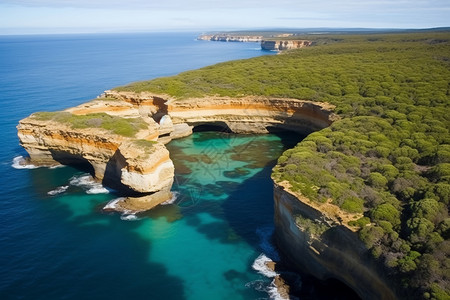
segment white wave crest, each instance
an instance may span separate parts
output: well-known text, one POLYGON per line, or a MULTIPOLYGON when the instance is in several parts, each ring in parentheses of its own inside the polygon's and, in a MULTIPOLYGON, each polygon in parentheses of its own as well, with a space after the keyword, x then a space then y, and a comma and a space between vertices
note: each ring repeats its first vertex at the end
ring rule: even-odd
POLYGON ((120 198, 116 198, 108 202, 103 208, 103 210, 116 210, 117 206, 117 203, 122 200, 126 198, 121 197, 120 198))
POLYGON ((123 215, 122 214, 120 218, 121 220, 130 221, 135 221, 140 219, 134 214, 124 214, 123 215))
MULTIPOLYGON (((286 298, 282 296, 279 292, 274 280, 273 279, 269 285, 268 282, 264 280, 256 280, 245 284, 246 288, 250 288, 260 292, 264 292, 268 294, 269 298, 269 299, 278 300, 289 300, 290 298, 286 298)), ((298 299, 296 298, 291 298, 293 299, 298 299)))
POLYGON ((93 177, 89 175, 78 175, 80 176, 75 176, 70 179, 69 182, 71 185, 76 186, 83 187, 81 188, 85 189, 87 194, 105 194, 109 193, 109 190, 105 188, 102 184, 96 181, 95 181, 93 177))
POLYGON ((275 280, 273 280, 267 289, 267 293, 269 294, 270 299, 277 300, 289 300, 290 298, 283 297, 279 292, 277 287, 275 283, 275 280))
POLYGON ((277 273, 271 270, 266 264, 268 262, 272 262, 272 260, 264 254, 260 254, 255 260, 252 265, 252 268, 258 272, 266 277, 271 278, 276 277, 277 273))
POLYGON ((100 184, 101 185, 97 187, 93 187, 86 191, 87 194, 108 194, 109 192, 109 190, 104 187, 100 184))
POLYGON ((14 158, 11 166, 16 169, 35 169, 39 167, 32 164, 31 164, 22 156, 18 156, 14 158))
POLYGON ((65 165, 59 164, 60 165, 55 165, 48 168, 50 169, 56 169, 66 167, 65 165))
POLYGON ((176 202, 178 195, 181 193, 177 192, 172 192, 172 196, 171 199, 168 200, 164 202, 160 203, 160 205, 167 205, 175 203, 175 200, 176 202))
POLYGON ((57 188, 48 192, 47 194, 53 196, 63 193, 70 187, 68 186, 61 186, 57 188))

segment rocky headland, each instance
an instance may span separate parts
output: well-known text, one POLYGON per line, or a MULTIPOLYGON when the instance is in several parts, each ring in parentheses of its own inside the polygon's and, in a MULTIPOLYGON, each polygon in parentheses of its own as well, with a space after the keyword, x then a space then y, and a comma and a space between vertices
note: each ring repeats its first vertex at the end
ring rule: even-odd
MULTIPOLYGON (((17 128, 20 143, 29 154, 32 163, 38 165, 68 164, 73 165, 80 165, 90 170, 93 176, 107 186, 127 194, 152 194, 156 192, 170 190, 174 175, 174 167, 165 144, 174 139, 190 135, 194 127, 207 124, 236 133, 266 133, 273 128, 297 131, 306 134, 326 127, 339 117, 333 113, 333 106, 328 104, 294 99, 282 99, 262 97, 245 97, 241 98, 219 97, 194 98, 182 100, 174 99, 166 95, 157 95, 149 93, 120 92, 112 90, 106 92, 99 98, 61 112, 48 112, 36 113, 20 121, 17 128)), ((163 193, 166 197, 153 197, 159 200, 140 201, 138 205, 132 205, 130 199, 128 207, 138 207, 137 211, 147 209, 167 200, 171 197, 169 193, 163 193)))
MULTIPOLYGON (((170 190, 174 175, 174 167, 164 143, 191 134, 194 127, 207 124, 236 133, 266 133, 273 129, 290 130, 305 134, 327 127, 339 118, 333 111, 335 106, 325 103, 294 99, 248 96, 240 98, 222 97, 211 97, 178 99, 146 92, 139 93, 110 90, 97 99, 61 112, 47 113, 36 113, 20 121, 18 128, 19 143, 28 151, 32 164, 81 164, 90 168, 95 178, 102 181, 105 185, 122 191, 130 197, 121 199, 117 206, 118 211, 135 212, 147 210, 171 198, 170 190)), ((395 299, 395 295, 385 278, 366 254, 367 250, 351 227, 346 224, 346 217, 338 208, 321 211, 305 198, 289 192, 289 187, 275 181, 275 222, 277 243, 281 251, 300 269, 308 272, 321 279, 335 278, 345 283, 365 299, 395 299), (308 218, 321 226, 324 230, 311 234, 310 228, 305 228, 296 220, 300 217, 308 218)))
POLYGON ((229 42, 260 42, 263 38, 263 36, 257 35, 242 35, 222 34, 205 34, 198 36, 198 40, 216 41, 229 42))
POLYGON ((274 35, 269 36, 259 35, 240 35, 225 33, 220 33, 216 34, 205 34, 201 35, 196 39, 201 40, 211 41, 232 42, 260 42, 261 48, 264 50, 275 51, 279 51, 302 48, 307 47, 312 45, 312 41, 299 39, 294 39, 293 34, 287 33, 282 33, 274 35))
POLYGON ((312 45, 312 42, 308 40, 280 40, 276 39, 278 40, 262 40, 261 43, 261 47, 263 50, 278 51, 296 49, 301 48, 308 47, 312 45))

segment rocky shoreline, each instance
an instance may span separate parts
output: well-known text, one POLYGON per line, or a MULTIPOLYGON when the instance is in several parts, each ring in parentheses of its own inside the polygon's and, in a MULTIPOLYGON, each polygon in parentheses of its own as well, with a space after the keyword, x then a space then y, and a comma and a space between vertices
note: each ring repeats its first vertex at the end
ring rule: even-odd
MULTIPOLYGON (((172 198, 171 190, 174 174, 174 167, 165 144, 174 139, 190 135, 194 127, 208 124, 237 133, 267 133, 273 128, 307 134, 326 127, 339 118, 333 111, 334 105, 297 99, 257 97, 232 98, 228 97, 208 97, 179 100, 161 94, 122 92, 108 90, 99 98, 62 112, 34 114, 20 121, 18 128, 19 143, 28 151, 32 164, 49 164, 53 163, 72 164, 84 164, 90 167, 95 178, 105 185, 122 191, 126 196, 116 203, 114 209, 121 212, 134 213, 147 210, 172 198), (139 125, 133 134, 117 132, 107 126, 109 118, 116 118, 114 122, 139 125)), ((296 197, 275 183, 274 193, 275 201, 275 234, 279 249, 300 270, 307 271, 320 279, 337 278, 366 299, 395 299, 395 294, 388 283, 388 279, 379 273, 375 265, 364 259, 367 251, 355 233, 332 218, 323 214, 303 200, 296 197), (328 233, 321 236, 312 236, 294 221, 298 213, 316 222, 325 222, 329 227, 328 233)), ((296 287, 293 279, 286 275, 276 277, 274 282, 279 288, 279 293, 287 297, 296 287)))
POLYGON ((229 42, 259 42, 262 50, 273 51, 279 51, 302 48, 311 46, 312 42, 308 40, 298 39, 294 39, 292 34, 287 33, 274 35, 267 37, 260 35, 240 35, 228 34, 224 33, 222 34, 205 34, 198 36, 198 40, 212 41, 229 42))

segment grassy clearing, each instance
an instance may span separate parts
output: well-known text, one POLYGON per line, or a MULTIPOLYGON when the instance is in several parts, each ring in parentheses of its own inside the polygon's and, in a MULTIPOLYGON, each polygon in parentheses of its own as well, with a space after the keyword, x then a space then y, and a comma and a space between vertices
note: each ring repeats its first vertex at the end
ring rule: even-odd
POLYGON ((91 128, 100 128, 105 129, 115 134, 127 137, 134 137, 139 130, 147 128, 147 124, 142 120, 138 118, 123 118, 109 115, 105 113, 96 113, 84 115, 74 115, 68 112, 40 112, 32 114, 32 118, 44 121, 53 121, 66 124, 76 129, 91 128))

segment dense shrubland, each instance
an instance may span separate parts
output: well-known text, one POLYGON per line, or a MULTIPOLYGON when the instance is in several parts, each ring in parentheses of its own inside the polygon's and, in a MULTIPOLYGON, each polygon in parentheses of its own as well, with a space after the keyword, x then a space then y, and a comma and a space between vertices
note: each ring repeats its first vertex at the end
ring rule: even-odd
POLYGON ((171 77, 136 83, 117 89, 139 91, 148 90, 181 98, 208 95, 232 96, 257 95, 295 98, 329 102, 336 105, 336 112, 343 118, 327 128, 310 135, 294 148, 286 151, 279 159, 272 176, 279 181, 288 181, 295 192, 303 194, 313 201, 323 202, 328 199, 345 211, 365 214, 362 218, 352 221, 350 225, 360 227, 359 235, 371 253, 411 295, 433 299, 449 299, 450 285, 450 219, 448 213, 450 193, 450 32, 435 33, 352 35, 320 37, 320 45, 277 55, 224 63, 171 77))

